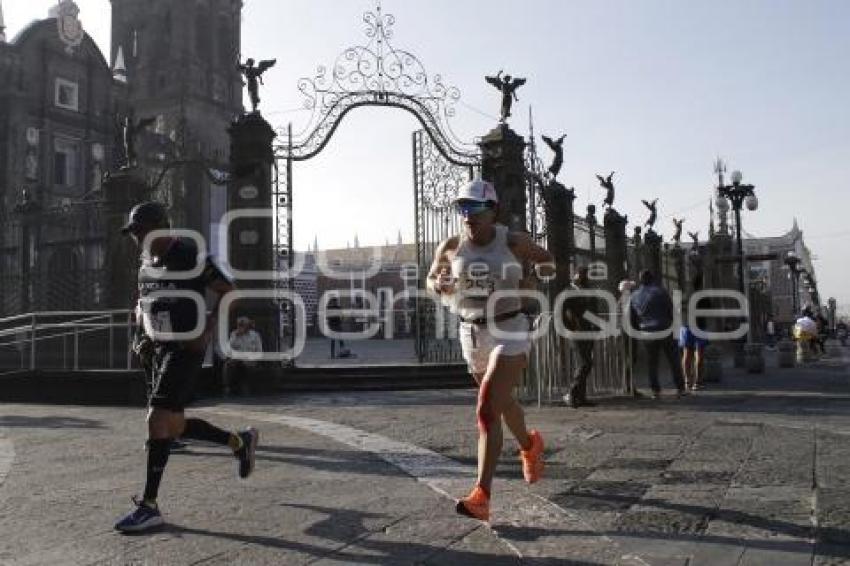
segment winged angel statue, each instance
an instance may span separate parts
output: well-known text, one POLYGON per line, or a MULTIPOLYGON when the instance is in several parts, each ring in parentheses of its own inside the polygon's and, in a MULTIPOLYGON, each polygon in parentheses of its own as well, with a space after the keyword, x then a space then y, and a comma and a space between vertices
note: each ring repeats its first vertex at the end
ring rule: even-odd
POLYGON ((276 59, 268 60, 263 60, 258 63, 256 67, 254 66, 255 62, 253 58, 248 58, 244 65, 240 63, 237 67, 241 74, 245 76, 252 105, 252 111, 256 112, 260 101, 259 94, 259 84, 264 84, 262 80, 262 74, 268 69, 272 67, 276 64, 276 59))
POLYGON ((485 80, 499 90, 502 94, 501 116, 500 121, 502 123, 506 122, 507 118, 511 116, 511 109, 513 101, 518 99, 515 92, 518 88, 526 83, 526 78, 513 78, 509 75, 502 76, 502 70, 500 70, 496 76, 485 76, 485 80))

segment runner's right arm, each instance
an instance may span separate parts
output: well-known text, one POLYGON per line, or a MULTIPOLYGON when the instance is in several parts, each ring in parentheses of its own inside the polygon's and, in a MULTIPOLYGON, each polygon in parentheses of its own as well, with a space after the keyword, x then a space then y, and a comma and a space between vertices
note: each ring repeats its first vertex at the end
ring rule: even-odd
POLYGON ((451 256, 457 248, 459 239, 455 236, 447 239, 440 243, 435 251, 435 256, 426 279, 427 289, 437 294, 450 294, 454 292, 454 282, 451 277, 451 256))

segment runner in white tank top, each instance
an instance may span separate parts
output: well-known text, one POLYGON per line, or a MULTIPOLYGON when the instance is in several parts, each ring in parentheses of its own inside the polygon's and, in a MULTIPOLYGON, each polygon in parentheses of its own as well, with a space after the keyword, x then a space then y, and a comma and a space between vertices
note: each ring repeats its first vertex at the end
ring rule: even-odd
POLYGON ((526 266, 541 264, 542 276, 554 272, 551 253, 534 243, 527 233, 512 233, 504 226, 496 224, 498 198, 492 183, 476 180, 461 188, 455 202, 464 224, 463 234, 448 239, 438 246, 428 277, 428 289, 441 295, 461 318, 460 335, 463 353, 479 389, 476 413, 479 431, 478 452, 479 465, 477 483, 468 496, 457 502, 456 509, 460 514, 489 521, 489 503, 493 476, 502 446, 502 418, 519 443, 524 477, 530 484, 538 480, 542 472, 543 441, 539 432, 526 429, 523 410, 512 394, 520 381, 530 347, 528 320, 521 312, 522 301, 519 293, 511 294, 521 288, 526 266))

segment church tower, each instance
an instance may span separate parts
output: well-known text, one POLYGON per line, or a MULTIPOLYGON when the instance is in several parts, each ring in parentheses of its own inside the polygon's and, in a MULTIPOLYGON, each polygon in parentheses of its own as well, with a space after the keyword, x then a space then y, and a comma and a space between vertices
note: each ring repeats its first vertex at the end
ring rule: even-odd
MULTIPOLYGON (((242 81, 237 69, 241 39, 240 33, 242 0, 112 0, 112 42, 110 60, 116 79, 126 83, 129 103, 137 118, 156 117, 151 145, 148 150, 161 164, 178 161, 163 187, 158 188, 157 196, 171 206, 174 223, 198 230, 208 237, 212 211, 219 210, 223 193, 210 187, 209 166, 225 170, 229 159, 229 138, 227 130, 234 118, 242 112, 242 81)), ((157 164, 147 163, 154 170, 157 164)))

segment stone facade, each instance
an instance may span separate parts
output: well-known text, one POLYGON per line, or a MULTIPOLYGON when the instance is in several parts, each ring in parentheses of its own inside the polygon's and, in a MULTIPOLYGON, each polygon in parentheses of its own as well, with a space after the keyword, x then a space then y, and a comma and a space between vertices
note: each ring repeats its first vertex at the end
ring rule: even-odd
POLYGON ((156 122, 138 138, 139 178, 154 189, 149 195, 168 204, 174 226, 196 229, 209 239, 213 212, 226 208, 226 191, 214 191, 210 171, 228 169, 228 126, 241 111, 241 81, 236 68, 240 42, 240 0, 112 0, 112 45, 109 61, 85 32, 73 0, 63 0, 52 8, 47 18, 33 22, 8 42, 0 39, 0 274, 4 290, 0 305, 0 316, 33 311, 121 308, 129 305, 110 303, 108 264, 121 236, 107 231, 104 177, 115 173, 124 160, 119 119, 133 111, 136 118, 153 117, 156 122))

